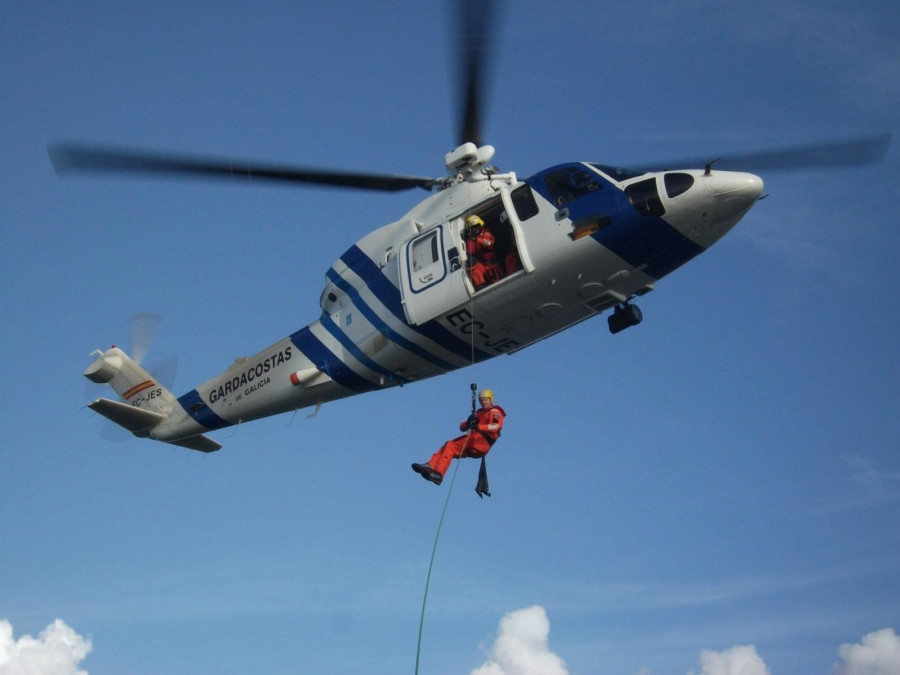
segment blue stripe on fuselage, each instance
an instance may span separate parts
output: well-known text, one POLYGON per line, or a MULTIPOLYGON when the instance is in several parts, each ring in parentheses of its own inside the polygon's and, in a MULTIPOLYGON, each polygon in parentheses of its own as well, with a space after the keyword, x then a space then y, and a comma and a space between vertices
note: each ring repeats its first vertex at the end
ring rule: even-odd
MULTIPOLYGON (((623 191, 598 174, 590 173, 592 177, 601 188, 568 201, 564 206, 568 211, 568 218, 576 224, 594 219, 609 219, 609 223, 590 236, 635 268, 646 264, 643 272, 656 279, 661 278, 705 250, 659 217, 646 216, 637 211, 629 202, 623 191)), ((565 169, 568 165, 559 165, 528 178, 526 182, 536 191, 553 204, 553 198, 544 180, 544 175, 565 169)), ((582 164, 572 164, 572 169, 586 170, 582 164)))
MULTIPOLYGON (((401 301, 400 291, 387 278, 379 267, 358 247, 354 245, 341 257, 341 261, 360 277, 372 293, 406 326, 468 362, 472 357, 472 349, 471 345, 455 335, 435 320, 430 321, 421 326, 412 326, 407 323, 401 301)), ((474 355, 476 361, 491 359, 494 355, 476 349, 474 355)), ((424 352, 419 355, 438 365, 435 357, 424 352)), ((445 369, 454 369, 458 366, 444 365, 445 369)), ((331 280, 335 281, 336 273, 331 280)))
MULTIPOLYGON (((661 218, 648 216, 639 213, 624 199, 619 214, 612 218, 612 224, 599 230, 591 236, 602 245, 635 267, 646 265, 643 272, 656 279, 660 279, 702 252, 703 248, 687 238, 661 218)), ((597 211, 588 197, 584 205, 578 205, 578 209, 570 209, 573 221, 588 216, 597 211)))
POLYGON ((209 430, 215 430, 230 426, 231 423, 218 416, 202 399, 198 391, 195 389, 178 398, 180 404, 188 414, 197 422, 209 430))
POLYGON ((445 370, 453 370, 458 367, 435 356, 417 344, 410 341, 392 329, 360 296, 356 288, 331 268, 326 274, 327 278, 347 294, 351 301, 360 311, 367 320, 379 331, 400 347, 445 370))
POLYGON ((341 329, 329 316, 323 314, 320 320, 321 325, 334 337, 361 363, 366 367, 371 370, 385 376, 391 380, 395 380, 401 384, 407 382, 405 380, 373 360, 361 350, 357 344, 345 333, 341 329))
POLYGON ((359 375, 334 354, 312 333, 308 326, 289 336, 292 342, 313 364, 317 368, 328 375, 333 380, 340 385, 356 393, 362 393, 379 389, 379 385, 373 383, 359 375))

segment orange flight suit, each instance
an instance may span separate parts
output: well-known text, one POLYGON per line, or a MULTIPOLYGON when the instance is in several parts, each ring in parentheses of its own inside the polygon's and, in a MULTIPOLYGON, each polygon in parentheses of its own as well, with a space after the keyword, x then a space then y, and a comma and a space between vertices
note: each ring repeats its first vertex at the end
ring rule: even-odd
POLYGON ((470 277, 476 289, 487 284, 497 282, 502 276, 502 271, 496 262, 495 239, 492 233, 485 228, 473 237, 466 240, 466 248, 470 277))
POLYGON ((475 412, 476 420, 476 428, 469 430, 467 421, 460 422, 460 430, 469 433, 446 442, 431 458, 427 463, 431 468, 442 476, 446 474, 453 458, 467 457, 482 458, 489 452, 491 447, 500 435, 506 412, 499 406, 493 405, 487 408, 481 408, 475 412))

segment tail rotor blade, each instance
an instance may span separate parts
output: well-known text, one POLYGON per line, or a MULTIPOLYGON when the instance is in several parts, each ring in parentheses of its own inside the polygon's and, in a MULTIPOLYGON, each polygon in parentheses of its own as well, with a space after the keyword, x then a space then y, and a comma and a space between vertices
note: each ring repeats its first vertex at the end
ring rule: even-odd
POLYGON ((129 354, 136 363, 141 364, 146 356, 146 355, 158 329, 161 319, 158 315, 150 313, 140 313, 130 317, 130 340, 131 344, 129 354))
POLYGON ((156 380, 160 384, 167 389, 174 390, 178 366, 178 359, 177 355, 172 355, 168 357, 160 360, 154 359, 152 363, 148 364, 145 368, 156 380))

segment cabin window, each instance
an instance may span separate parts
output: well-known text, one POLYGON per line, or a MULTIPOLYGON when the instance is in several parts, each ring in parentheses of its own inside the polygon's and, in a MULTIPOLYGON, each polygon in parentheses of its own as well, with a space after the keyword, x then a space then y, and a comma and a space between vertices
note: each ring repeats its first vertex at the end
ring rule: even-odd
POLYGON ((626 186, 625 193, 632 206, 644 215, 658 217, 664 215, 665 209, 660 199, 655 177, 626 186))
POLYGON ((443 258, 443 250, 441 246, 441 228, 437 228, 420 236, 409 245, 408 252, 408 265, 410 277, 410 288, 415 294, 426 288, 443 280, 446 275, 446 269, 443 258))
POLYGON ((664 177, 664 182, 666 193, 669 198, 674 198, 682 194, 691 188, 694 183, 694 178, 690 174, 684 173, 666 173, 664 177))
POLYGON ((511 193, 511 199, 520 222, 527 220, 534 216, 539 212, 539 208, 529 185, 525 185, 518 188, 511 193))
POLYGON ((571 166, 546 174, 544 180, 553 204, 558 207, 562 207, 571 202, 581 197, 601 189, 601 184, 596 180, 596 176, 591 175, 585 168, 578 166, 571 166))
POLYGON ((439 258, 438 251, 438 239, 437 232, 434 232, 413 242, 411 254, 413 271, 424 269, 437 262, 439 258))

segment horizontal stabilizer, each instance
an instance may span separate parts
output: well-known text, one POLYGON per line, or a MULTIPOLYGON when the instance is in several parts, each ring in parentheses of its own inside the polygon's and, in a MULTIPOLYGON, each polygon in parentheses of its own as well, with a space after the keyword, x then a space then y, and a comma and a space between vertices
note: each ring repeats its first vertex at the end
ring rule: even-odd
POLYGON ((217 451, 222 447, 219 443, 203 435, 198 435, 175 441, 168 441, 171 444, 206 453, 217 451))
POLYGON ((138 436, 146 437, 150 430, 166 418, 163 414, 103 398, 91 402, 88 407, 138 436))
MULTIPOLYGON (((104 398, 100 398, 90 403, 88 407, 140 437, 148 437, 152 429, 165 419, 163 414, 104 398)), ((174 441, 169 441, 171 444, 206 453, 215 451, 221 448, 220 444, 202 435, 197 435, 174 441)))

